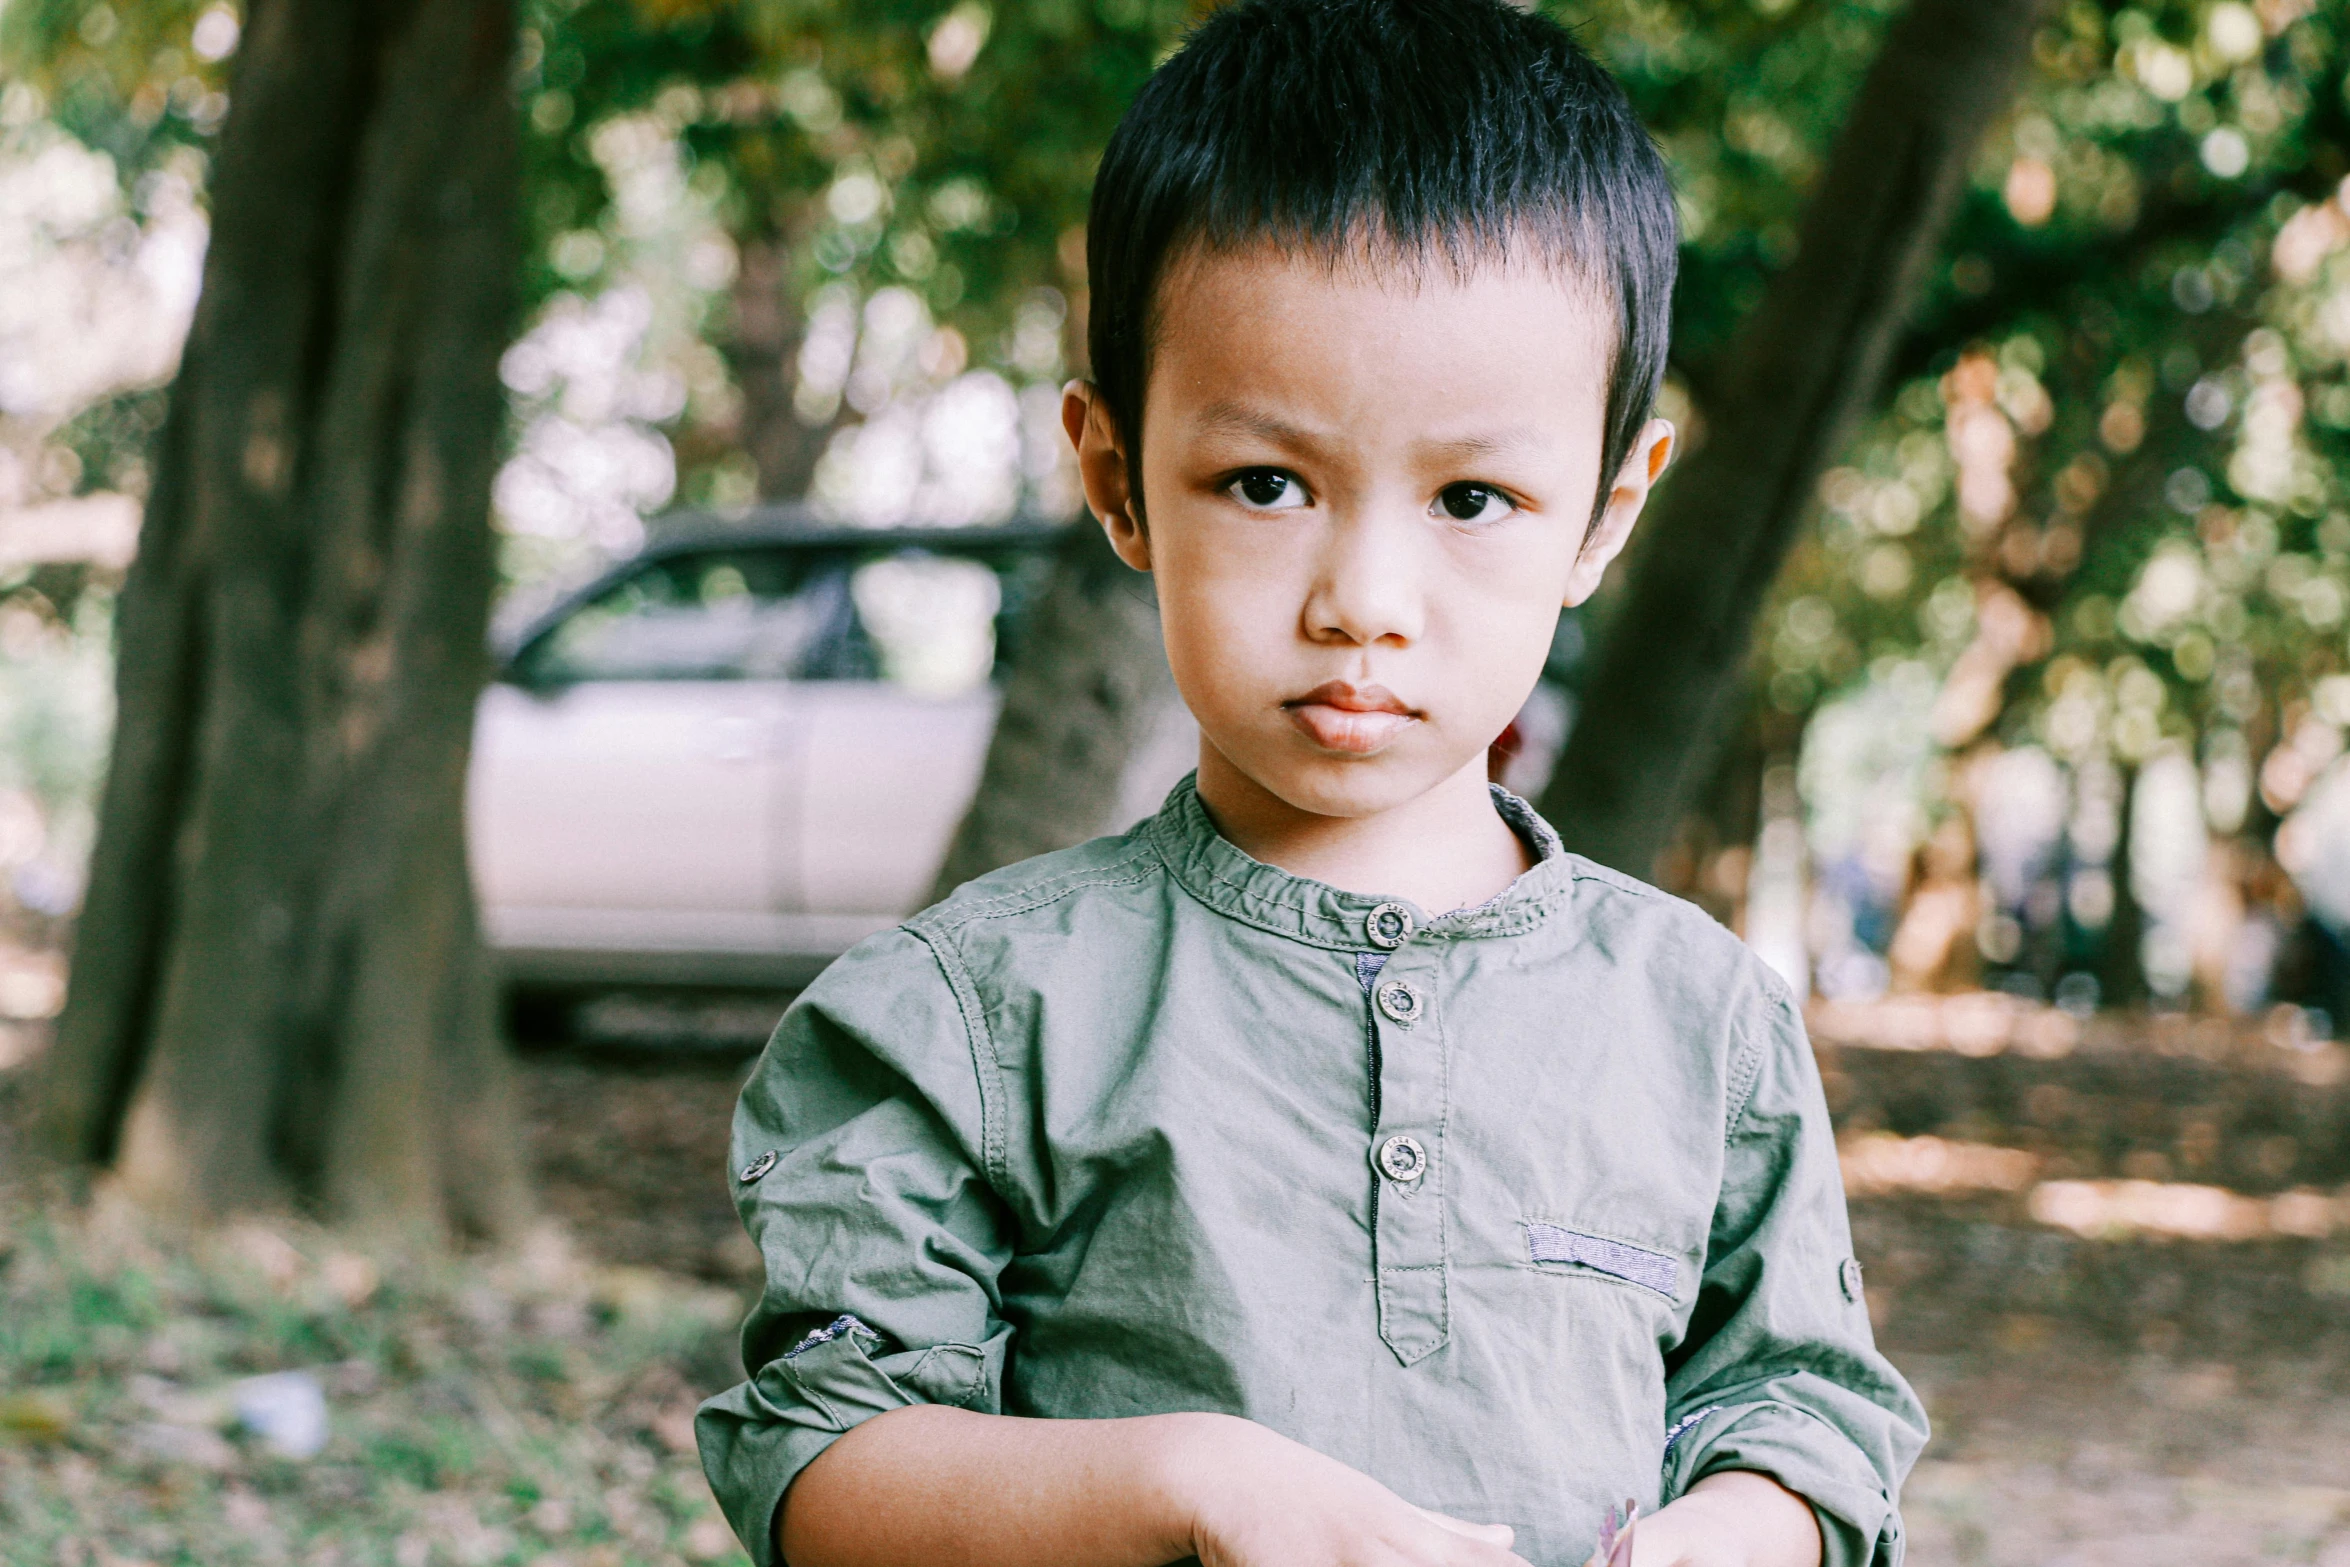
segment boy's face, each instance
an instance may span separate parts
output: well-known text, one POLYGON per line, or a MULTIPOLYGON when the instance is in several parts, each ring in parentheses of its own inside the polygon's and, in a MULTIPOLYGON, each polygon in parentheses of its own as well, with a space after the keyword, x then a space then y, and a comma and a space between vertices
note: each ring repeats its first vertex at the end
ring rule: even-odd
POLYGON ((1092 506, 1127 564, 1154 573, 1172 673, 1203 734, 1202 774, 1319 816, 1364 817, 1397 807, 1476 766, 1522 704, 1543 666, 1559 610, 1593 592, 1670 453, 1670 426, 1647 427, 1594 528, 1612 324, 1586 292, 1540 268, 1483 265, 1462 278, 1439 264, 1419 272, 1261 248, 1229 255, 1195 250, 1177 259, 1160 285, 1155 354, 1145 398, 1141 520, 1130 503, 1121 442, 1091 388, 1073 383, 1064 407, 1092 506))

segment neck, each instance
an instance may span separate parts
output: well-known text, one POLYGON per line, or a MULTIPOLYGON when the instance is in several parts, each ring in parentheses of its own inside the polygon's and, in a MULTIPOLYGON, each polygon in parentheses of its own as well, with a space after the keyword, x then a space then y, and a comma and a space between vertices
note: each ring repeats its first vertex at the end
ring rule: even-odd
POLYGON ((1364 816, 1331 816, 1304 810, 1279 797, 1237 768, 1203 737, 1197 783, 1198 794, 1222 837, 1252 857, 1290 873, 1366 896, 1402 896, 1431 914, 1485 902, 1503 891, 1533 863, 1533 854, 1495 810, 1488 788, 1484 755, 1410 801, 1364 816))

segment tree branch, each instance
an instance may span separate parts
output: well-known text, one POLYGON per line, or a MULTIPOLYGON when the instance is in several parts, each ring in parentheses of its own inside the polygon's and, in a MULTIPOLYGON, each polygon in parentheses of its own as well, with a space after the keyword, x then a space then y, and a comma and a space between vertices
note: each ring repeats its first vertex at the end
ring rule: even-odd
POLYGON ((1915 0, 1889 31, 1805 215, 1797 258, 1777 276, 1726 356, 1707 443, 1658 494, 1653 515, 1584 698, 1583 712, 1541 805, 1573 849, 1644 875, 1711 765, 1742 679, 1755 619, 1810 504, 1816 480, 1875 398, 1926 269, 1952 214, 1981 134, 2011 98, 2046 0, 1915 0))

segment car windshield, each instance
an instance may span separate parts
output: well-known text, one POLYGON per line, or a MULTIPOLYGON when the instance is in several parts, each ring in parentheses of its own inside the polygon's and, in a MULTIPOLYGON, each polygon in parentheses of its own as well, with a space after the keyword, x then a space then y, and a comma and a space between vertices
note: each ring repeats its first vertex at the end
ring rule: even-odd
POLYGON ((535 686, 618 680, 886 680, 925 694, 952 695, 985 684, 996 668, 999 622, 1032 593, 1048 564, 1037 549, 992 550, 993 560, 962 553, 899 547, 800 549, 770 547, 697 551, 656 558, 578 607, 524 650, 516 674, 535 686))

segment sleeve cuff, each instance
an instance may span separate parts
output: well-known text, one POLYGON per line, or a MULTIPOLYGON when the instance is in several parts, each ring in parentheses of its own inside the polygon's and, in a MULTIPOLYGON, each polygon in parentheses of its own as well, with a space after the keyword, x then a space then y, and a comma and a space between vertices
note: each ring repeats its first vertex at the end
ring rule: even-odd
POLYGON ((844 1319, 812 1335, 790 1353, 767 1364, 750 1380, 703 1403, 696 1416, 697 1440, 709 1485, 756 1567, 781 1567, 775 1543, 775 1518, 782 1499, 796 1477, 840 1436, 872 1416, 917 1402, 867 1356, 865 1344, 874 1335, 855 1319, 844 1319))
POLYGON ((1827 1421, 1795 1404, 1758 1401, 1702 1408, 1680 1418, 1670 1433, 1663 1466, 1662 1498, 1669 1503, 1710 1473, 1744 1469, 1767 1475, 1812 1504, 1823 1534, 1823 1567, 1900 1567, 1905 1549, 1899 1511, 1864 1451, 1827 1421))

